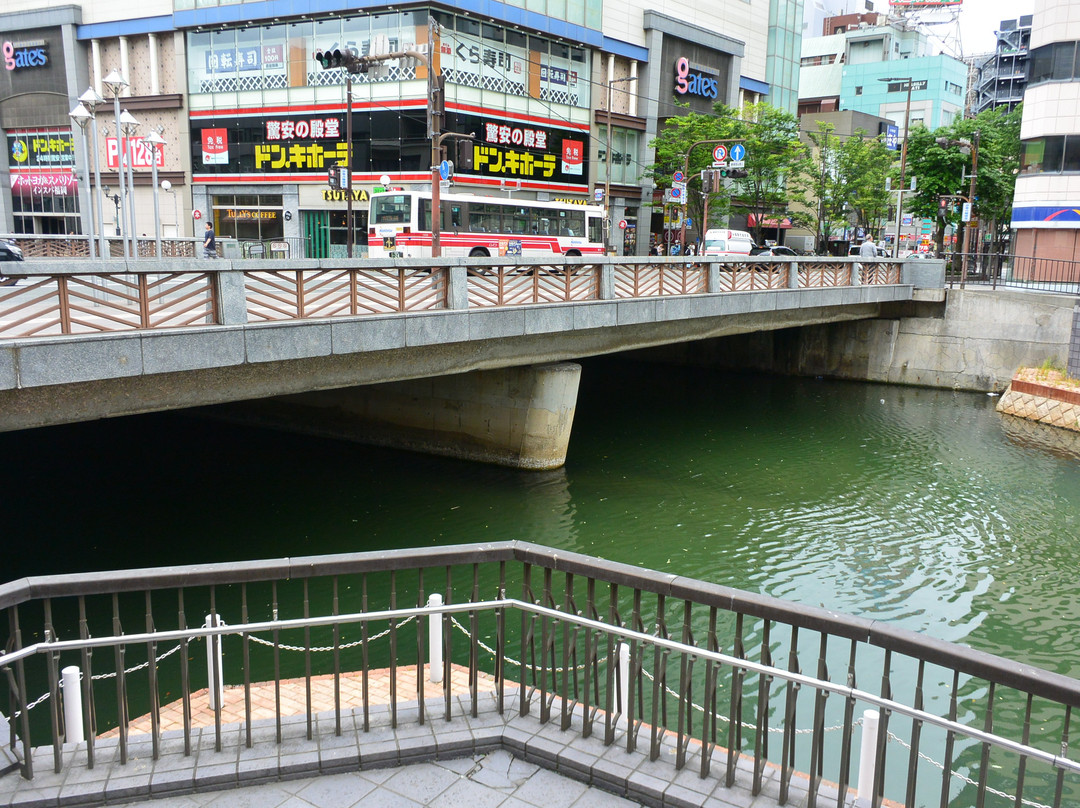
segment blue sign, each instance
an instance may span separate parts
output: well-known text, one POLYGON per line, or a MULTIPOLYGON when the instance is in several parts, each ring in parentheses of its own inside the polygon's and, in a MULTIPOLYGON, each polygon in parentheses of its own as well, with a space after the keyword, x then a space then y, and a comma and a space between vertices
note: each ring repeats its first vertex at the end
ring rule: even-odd
POLYGON ((892 150, 897 150, 899 138, 899 127, 895 125, 887 125, 885 143, 887 149, 892 150))
POLYGON ((442 180, 447 180, 450 178, 452 171, 451 164, 447 159, 440 162, 439 170, 440 176, 442 180))
POLYGON ((730 147, 728 151, 730 159, 735 162, 741 162, 745 159, 746 153, 745 147, 741 144, 735 144, 730 147))

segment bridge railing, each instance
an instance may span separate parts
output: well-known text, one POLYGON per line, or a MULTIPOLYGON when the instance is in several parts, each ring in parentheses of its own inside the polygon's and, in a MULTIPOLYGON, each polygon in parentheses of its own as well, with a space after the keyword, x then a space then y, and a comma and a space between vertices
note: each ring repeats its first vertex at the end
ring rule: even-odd
POLYGON ((441 309, 457 309, 747 291, 896 284, 904 282, 904 262, 889 259, 863 263, 850 259, 801 259, 783 262, 767 258, 713 260, 678 258, 566 258, 557 262, 509 261, 505 259, 261 261, 183 260, 124 262, 21 262, 0 266, 0 339, 215 325, 239 325, 256 322, 400 313, 441 309))
POLYGON ((498 711, 513 710, 654 758, 674 746, 674 766, 760 792, 768 768, 779 768, 782 805, 797 771, 808 777, 812 805, 827 780, 838 785, 837 807, 847 804, 854 767, 876 773, 865 785, 877 806, 885 798, 913 805, 1076 805, 1080 799, 1080 764, 1068 756, 1072 712, 1080 703, 1080 681, 888 625, 690 579, 522 542, 502 543, 31 578, 0 586, 5 648, 0 660, 0 710, 8 719, 8 747, 26 779, 35 777, 34 761, 61 772, 70 767, 94 767, 99 746, 127 765, 133 745, 161 754, 164 712, 171 699, 181 706, 183 754, 194 755, 193 726, 202 715, 220 752, 228 698, 240 712, 243 745, 282 743, 282 719, 298 697, 309 742, 314 738, 313 680, 332 678, 335 706, 317 719, 370 731, 370 680, 377 669, 390 671, 390 724, 401 721, 462 720, 452 707, 451 686, 465 683, 474 716, 481 677, 493 683, 498 711), (252 732, 252 689, 265 679, 277 693, 274 736, 252 732), (877 734, 859 719, 868 707, 879 711, 877 734), (77 724, 87 728, 85 743, 70 747, 77 724), (727 748, 726 763, 713 769, 713 751, 727 748), (860 753, 853 750, 859 732, 871 732, 860 753), (68 714, 68 701, 78 695, 82 713, 68 714), (190 662, 206 645, 208 664, 190 662), (440 655, 428 666, 431 646, 440 645, 440 655), (76 666, 82 676, 60 676, 76 666))

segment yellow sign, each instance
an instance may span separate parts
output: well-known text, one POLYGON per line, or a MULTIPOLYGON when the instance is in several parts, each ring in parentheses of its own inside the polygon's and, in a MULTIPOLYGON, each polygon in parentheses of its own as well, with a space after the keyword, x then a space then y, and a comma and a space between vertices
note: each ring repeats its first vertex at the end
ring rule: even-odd
POLYGON ((365 202, 369 201, 369 195, 367 191, 362 189, 356 189, 351 191, 345 190, 324 189, 322 192, 324 201, 346 201, 351 192, 353 202, 365 202))
POLYGON ((319 143, 300 144, 302 143, 282 144, 255 144, 255 168, 260 170, 267 169, 312 170, 321 169, 338 161, 344 161, 348 154, 348 143, 339 142, 334 149, 325 148, 319 143))

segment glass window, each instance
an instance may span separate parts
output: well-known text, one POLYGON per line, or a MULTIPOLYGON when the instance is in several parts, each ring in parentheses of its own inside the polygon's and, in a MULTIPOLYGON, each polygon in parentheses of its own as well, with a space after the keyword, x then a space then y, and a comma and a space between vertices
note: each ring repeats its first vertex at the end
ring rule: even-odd
POLYGON ((1053 80, 1067 80, 1073 77, 1076 43, 1074 42, 1059 42, 1053 44, 1053 72, 1050 78, 1053 80))
POLYGON ((1063 162, 1063 171, 1080 171, 1080 135, 1068 135, 1065 139, 1063 162))
POLYGON ((1040 172, 1042 169, 1045 147, 1044 142, 1042 138, 1022 142, 1022 148, 1020 166, 1021 173, 1027 174, 1040 172))
POLYGON ((389 196, 375 197, 371 200, 371 211, 370 216, 372 224, 409 224, 411 213, 411 196, 402 194, 389 196))
POLYGON ((1050 136, 1043 139, 1046 145, 1045 150, 1043 172, 1060 172, 1062 169, 1065 136, 1050 136))

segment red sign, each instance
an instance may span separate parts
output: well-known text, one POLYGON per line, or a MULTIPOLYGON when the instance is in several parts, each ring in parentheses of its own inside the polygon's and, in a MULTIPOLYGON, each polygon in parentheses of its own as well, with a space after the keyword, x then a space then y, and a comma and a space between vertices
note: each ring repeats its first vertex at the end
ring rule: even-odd
MULTIPOLYGON (((143 137, 123 138, 123 144, 125 148, 131 148, 132 164, 135 168, 151 168, 155 150, 150 147, 143 137)), ((114 169, 118 168, 117 138, 106 138, 106 163, 109 168, 114 169)), ((163 147, 156 148, 156 162, 159 169, 164 167, 163 147)))
POLYGON ((222 128, 202 129, 202 163, 206 165, 226 165, 229 161, 227 128, 222 128))
POLYGON ((621 229, 626 229, 628 225, 627 221, 624 219, 619 221, 618 226, 621 229))
POLYGON ((11 186, 13 195, 26 196, 69 196, 74 195, 77 185, 77 179, 70 173, 13 173, 11 175, 11 186))
POLYGON ((198 220, 202 218, 202 213, 199 209, 195 209, 192 214, 194 219, 198 220))

